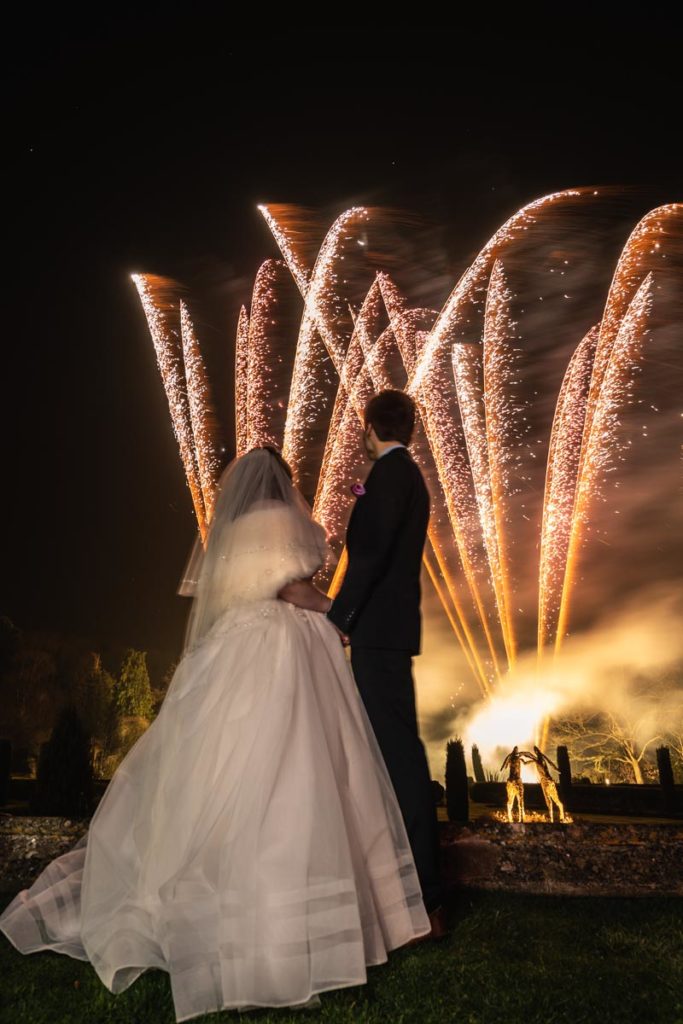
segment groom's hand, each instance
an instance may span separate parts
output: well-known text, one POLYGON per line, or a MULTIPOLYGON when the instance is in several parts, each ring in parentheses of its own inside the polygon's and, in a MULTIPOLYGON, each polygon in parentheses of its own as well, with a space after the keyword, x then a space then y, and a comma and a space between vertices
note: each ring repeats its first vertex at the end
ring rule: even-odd
POLYGON ((332 624, 338 634, 342 644, 345 647, 350 646, 350 637, 342 632, 333 622, 332 624))
MULTIPOLYGON (((298 580, 285 584, 278 593, 279 598, 298 607, 325 614, 329 611, 333 600, 315 587, 309 578, 308 580, 298 580)), ((341 631, 332 620, 328 618, 338 634, 343 646, 350 646, 350 637, 341 631)))

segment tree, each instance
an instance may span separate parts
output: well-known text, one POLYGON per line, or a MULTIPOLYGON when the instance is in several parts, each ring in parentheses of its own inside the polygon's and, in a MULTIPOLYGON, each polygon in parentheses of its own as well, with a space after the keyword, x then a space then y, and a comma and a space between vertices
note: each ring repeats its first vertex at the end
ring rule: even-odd
POLYGON ((180 659, 173 659, 169 665, 162 679, 161 686, 160 688, 165 695, 178 667, 180 659))
POLYGON ((473 771, 474 777, 476 782, 484 782, 486 779, 480 753, 478 746, 474 744, 471 751, 473 771))
POLYGON ((467 774, 464 748, 461 738, 448 741, 446 748, 446 765, 445 774, 447 813, 449 821, 465 822, 469 821, 469 798, 467 774))
POLYGON ((683 783, 683 723, 678 729, 674 728, 664 733, 664 744, 669 747, 674 772, 680 783, 683 783))
POLYGON ((114 685, 113 702, 119 721, 128 717, 139 717, 151 720, 153 712, 153 705, 150 682, 146 661, 146 652, 139 651, 129 648, 125 654, 119 674, 114 685))
POLYGON ((90 813, 92 805, 92 776, 89 739, 77 711, 71 703, 63 708, 48 742, 42 745, 32 806, 33 811, 40 814, 74 817, 85 817, 90 813))
POLYGON ((20 645, 1 680, 3 733, 12 740, 13 746, 24 757, 42 741, 47 740, 62 702, 61 696, 55 685, 56 667, 54 659, 50 653, 25 642, 20 645))
POLYGON ((79 710, 85 727, 92 739, 102 746, 107 743, 111 719, 110 712, 115 686, 115 679, 102 665, 101 656, 93 651, 88 657, 88 662, 78 682, 77 690, 79 710))
POLYGON ((4 615, 0 615, 0 674, 4 674, 10 667, 20 644, 21 638, 21 634, 19 630, 9 618, 4 615))
POLYGON ((630 712, 626 711, 620 714, 605 711, 577 713, 571 717, 556 723, 556 734, 567 747, 572 760, 580 764, 583 770, 592 770, 599 775, 622 775, 641 785, 645 781, 644 774, 653 775, 653 766, 648 763, 645 755, 655 742, 662 739, 661 734, 652 732, 649 715, 640 715, 635 705, 630 712))
POLYGON ((100 767, 105 776, 113 774, 123 758, 148 727, 154 715, 154 704, 146 662, 146 652, 138 651, 131 648, 126 651, 118 677, 114 682, 112 697, 109 707, 108 724, 105 743, 106 751, 100 767))
POLYGON ((161 681, 160 687, 152 689, 152 694, 154 709, 152 714, 156 717, 165 699, 169 687, 173 679, 179 663, 179 659, 174 659, 169 665, 161 681))
POLYGON ((94 655, 84 655, 83 644, 78 638, 44 630, 18 633, 6 618, 0 622, 0 700, 3 733, 11 738, 14 751, 15 769, 25 770, 28 758, 47 740, 61 710, 68 703, 73 703, 83 712, 83 692, 81 684, 94 655))

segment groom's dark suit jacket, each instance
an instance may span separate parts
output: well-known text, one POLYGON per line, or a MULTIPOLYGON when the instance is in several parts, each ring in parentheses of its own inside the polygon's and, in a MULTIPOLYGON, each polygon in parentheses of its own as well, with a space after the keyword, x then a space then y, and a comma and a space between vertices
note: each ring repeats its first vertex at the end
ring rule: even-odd
POLYGON ((351 638, 352 647, 394 649, 419 654, 421 646, 420 570, 429 516, 429 495, 421 472, 406 448, 398 447, 387 452, 375 462, 365 484, 365 494, 358 496, 348 524, 347 539, 348 566, 339 592, 327 614, 331 621, 351 638))

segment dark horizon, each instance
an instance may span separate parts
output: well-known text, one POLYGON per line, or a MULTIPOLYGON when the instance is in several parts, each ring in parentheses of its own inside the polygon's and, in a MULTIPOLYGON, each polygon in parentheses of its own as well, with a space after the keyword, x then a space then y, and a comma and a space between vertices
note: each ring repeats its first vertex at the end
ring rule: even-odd
POLYGON ((438 242, 441 270, 452 282, 503 221, 527 202, 548 192, 581 185, 624 187, 623 209, 615 223, 624 240, 640 216, 659 203, 681 200, 675 120, 681 90, 665 60, 649 76, 624 77, 621 54, 551 50, 546 40, 526 60, 494 38, 495 73, 477 67, 482 52, 473 45, 471 64, 434 64, 435 34, 363 44, 353 35, 283 33, 222 43, 211 35, 211 26, 194 17, 186 27, 178 16, 158 27, 150 16, 83 31, 42 28, 22 38, 11 58, 9 249, 14 274, 7 304, 5 436, 11 438, 5 502, 6 551, 0 608, 20 629, 52 630, 82 636, 108 660, 129 645, 146 650, 159 669, 179 654, 189 604, 175 590, 194 537, 195 521, 151 341, 130 275, 137 271, 177 278, 196 302, 219 407, 229 415, 230 361, 239 306, 247 302, 260 262, 277 251, 256 207, 259 202, 287 202, 315 209, 323 223, 354 203, 401 208, 438 242))

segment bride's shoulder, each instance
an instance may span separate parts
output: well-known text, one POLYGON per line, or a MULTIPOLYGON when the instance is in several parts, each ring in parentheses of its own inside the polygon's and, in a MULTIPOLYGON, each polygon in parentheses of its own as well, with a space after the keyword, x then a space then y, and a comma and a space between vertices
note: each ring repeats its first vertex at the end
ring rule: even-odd
POLYGON ((254 503, 248 511, 242 515, 236 524, 241 537, 259 535, 265 543, 279 544, 286 543, 302 545, 325 546, 327 538, 325 527, 298 505, 268 499, 254 503))
POLYGON ((272 518, 285 518, 295 514, 295 510, 281 501, 268 499, 255 502, 240 518, 241 522, 246 523, 255 519, 272 518))
POLYGON ((249 534, 258 533, 266 539, 270 536, 281 536, 282 532, 288 533, 300 527, 302 517, 300 512, 294 507, 279 501, 269 499, 254 503, 247 512, 243 513, 235 524, 241 534, 249 534))

